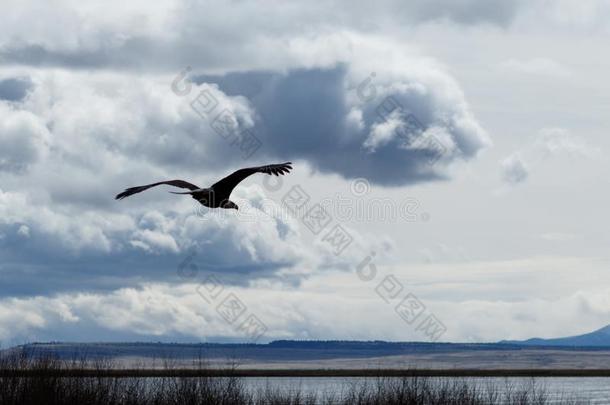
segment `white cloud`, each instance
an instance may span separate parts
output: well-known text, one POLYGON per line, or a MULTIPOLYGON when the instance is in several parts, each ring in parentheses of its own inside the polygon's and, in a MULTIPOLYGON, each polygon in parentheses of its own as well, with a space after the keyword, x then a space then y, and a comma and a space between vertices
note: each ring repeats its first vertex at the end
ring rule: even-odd
POLYGON ((403 123, 399 114, 395 111, 389 115, 386 121, 381 121, 373 124, 369 135, 363 145, 367 149, 371 152, 375 152, 376 148, 386 144, 396 137, 397 137, 398 131, 402 129, 403 123))
POLYGON ((301 2, 275 4, 260 14, 261 2, 188 1, 128 2, 114 0, 101 4, 62 0, 52 3, 10 0, 4 6, 0 37, 0 268, 0 338, 131 339, 142 336, 177 337, 236 336, 236 332, 202 304, 191 283, 177 275, 177 266, 192 252, 198 273, 218 271, 256 313, 265 318, 274 337, 416 339, 422 337, 402 324, 371 288, 347 272, 365 251, 387 252, 394 271, 448 327, 447 340, 484 340, 565 335, 588 331, 605 322, 605 267, 592 260, 512 260, 502 264, 492 259, 569 251, 605 257, 603 232, 604 188, 585 178, 583 166, 606 173, 602 152, 606 127, 604 36, 609 31, 604 2, 447 1, 301 2), (336 258, 295 217, 274 215, 282 195, 292 184, 308 185, 313 202, 350 188, 349 177, 369 180, 372 199, 416 197, 428 220, 406 223, 338 220, 356 240, 348 254, 336 258), (235 190, 240 212, 205 212, 190 198, 166 194, 167 188, 158 188, 117 203, 112 197, 126 187, 169 178, 183 178, 205 187, 234 168, 275 161, 294 160, 295 169, 271 202, 254 177, 235 190), (188 105, 201 90, 207 90, 238 119, 239 128, 254 130, 264 144, 248 161, 188 105), (430 166, 425 142, 406 144, 396 131, 411 125, 409 113, 423 125, 419 140, 440 140, 447 151, 441 160, 430 166), (489 188, 497 183, 498 160, 504 183, 531 182, 520 190, 531 194, 489 198, 489 188), (170 83, 189 64, 192 92, 182 98, 171 92, 170 83), (405 109, 383 122, 376 109, 390 95, 405 109), (515 149, 514 134, 531 132, 551 122, 571 129, 545 128, 515 149), (513 134, 497 141, 497 149, 475 160, 491 141, 486 132, 513 134), (410 262, 420 251, 435 259, 429 267, 410 262), (586 210, 567 216, 583 195, 591 196, 586 210), (502 69, 488 69, 504 59, 502 69))
POLYGON ((525 163, 520 156, 516 152, 506 158, 501 162, 501 169, 502 179, 506 182, 510 184, 517 184, 522 182, 526 180, 529 174, 529 170, 525 163))
MULTIPOLYGON (((394 311, 392 303, 386 303, 374 290, 386 275, 394 274, 404 287, 401 296, 412 292, 426 305, 426 313, 434 314, 448 329, 442 340, 469 341, 516 339, 570 335, 586 332, 604 324, 608 316, 608 291, 595 284, 607 279, 604 268, 585 258, 535 258, 523 261, 469 263, 448 267, 441 265, 419 267, 406 272, 379 265, 377 278, 368 282, 359 279, 353 266, 350 272, 331 272, 315 275, 295 287, 261 281, 246 287, 226 285, 219 300, 232 291, 247 307, 247 311, 259 317, 269 329, 263 340, 282 338, 311 339, 351 339, 426 340, 426 336, 413 325, 405 324, 394 311), (579 269, 580 274, 591 279, 575 291, 571 288, 574 266, 585 265, 588 270, 579 269), (411 274, 419 274, 422 280, 416 283, 410 282, 411 274), (524 274, 535 274, 525 286, 522 281, 524 274), (553 273, 554 283, 549 286, 548 277, 553 273), (431 271, 444 267, 443 272, 431 271), (489 278, 480 282, 485 274, 489 278)), ((220 336, 244 339, 240 331, 226 322, 216 311, 216 302, 208 303, 197 292, 197 283, 187 283, 182 285, 146 284, 139 288, 125 288, 106 293, 61 294, 54 298, 36 297, 1 300, 0 331, 4 331, 3 340, 29 336, 42 340, 62 338, 62 328, 73 324, 77 329, 86 326, 93 334, 100 330, 113 332, 118 336, 139 336, 152 339, 156 336, 180 336, 192 341, 220 336)), ((90 338, 86 332, 81 332, 84 339, 90 338)), ((221 283, 224 276, 218 272, 221 283)))
POLYGON ((19 172, 24 171, 41 159, 47 154, 50 146, 51 137, 43 119, 28 111, 23 111, 17 110, 5 103, 0 102, 0 171, 19 172))
POLYGON ((519 150, 513 153, 500 162, 502 179, 509 184, 515 184, 523 182, 529 177, 534 168, 543 165, 546 160, 553 158, 566 158, 579 160, 593 158, 601 156, 601 149, 588 143, 581 137, 573 134, 568 130, 561 128, 544 128, 539 130, 532 142, 519 150))
POLYGON ((575 157, 586 158, 592 158, 600 155, 601 151, 600 148, 590 145, 581 137, 575 135, 563 128, 545 128, 540 130, 533 146, 536 152, 540 154, 543 158, 564 154, 575 157))
POLYGON ((19 226, 17 233, 22 236, 27 238, 28 237, 30 236, 30 231, 28 226, 26 225, 23 225, 19 226))
POLYGON ((433 21, 448 21, 465 25, 492 24, 506 26, 512 21, 522 1, 498 1, 472 0, 467 2, 414 0, 407 2, 388 0, 371 5, 366 2, 311 2, 273 3, 266 13, 259 13, 261 5, 258 1, 247 1, 234 4, 216 0, 198 2, 163 0, 151 4, 139 1, 129 3, 113 0, 101 6, 94 3, 84 4, 71 0, 58 1, 50 5, 35 0, 25 1, 12 0, 4 6, 5 23, 0 30, 0 53, 11 62, 29 64, 105 68, 148 66, 149 70, 179 69, 190 63, 214 69, 221 68, 236 70, 270 67, 270 61, 277 68, 294 67, 291 54, 283 51, 287 46, 295 48, 301 55, 308 50, 301 46, 303 38, 313 38, 323 33, 347 31, 386 32, 433 21))

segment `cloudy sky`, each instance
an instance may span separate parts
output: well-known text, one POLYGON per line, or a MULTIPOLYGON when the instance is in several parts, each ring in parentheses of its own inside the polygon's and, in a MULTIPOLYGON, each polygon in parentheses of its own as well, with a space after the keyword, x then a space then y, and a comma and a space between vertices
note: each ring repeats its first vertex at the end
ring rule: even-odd
POLYGON ((610 202, 609 174, 610 80, 608 1, 426 0, 363 2, 195 1, 191 0, 79 2, 10 0, 3 3, 0 46, 0 341, 3 346, 38 340, 269 341, 275 339, 352 339, 481 341, 574 335, 610 324, 610 268, 606 208, 610 202), (245 180, 232 196, 240 211, 211 212, 161 187, 119 202, 112 198, 126 187, 180 177, 206 187, 238 167, 293 161, 294 172, 280 179, 257 175, 245 180))

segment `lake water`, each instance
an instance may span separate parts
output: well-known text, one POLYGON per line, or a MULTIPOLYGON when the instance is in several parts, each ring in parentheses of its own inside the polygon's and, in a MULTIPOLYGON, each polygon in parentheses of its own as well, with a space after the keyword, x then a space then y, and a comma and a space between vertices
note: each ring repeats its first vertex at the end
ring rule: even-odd
MULTIPOLYGON (((576 400, 580 403, 601 404, 610 404, 610 378, 606 377, 543 377, 535 378, 513 377, 502 378, 494 377, 476 378, 471 377, 467 378, 458 378, 459 382, 465 380, 484 392, 491 384, 498 392, 503 393, 510 389, 514 391, 527 388, 534 384, 538 389, 542 389, 547 393, 548 403, 559 403, 563 400, 576 400)), ((288 391, 300 391, 304 393, 316 393, 319 399, 325 395, 339 395, 353 387, 363 383, 374 384, 376 379, 359 377, 306 377, 302 378, 288 377, 257 378, 250 377, 244 379, 247 387, 252 390, 259 390, 268 387, 288 391)), ((435 381, 449 380, 456 379, 451 377, 434 378, 435 381)))

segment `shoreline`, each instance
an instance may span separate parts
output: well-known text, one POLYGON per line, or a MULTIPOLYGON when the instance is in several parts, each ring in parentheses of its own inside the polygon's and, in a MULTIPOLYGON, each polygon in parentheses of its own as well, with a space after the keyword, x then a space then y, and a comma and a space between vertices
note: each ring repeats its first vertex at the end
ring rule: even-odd
POLYGON ((123 378, 187 377, 293 377, 309 378, 322 377, 479 377, 610 377, 610 369, 300 369, 175 369, 64 369, 51 371, 45 370, 0 370, 0 377, 98 377, 123 378))

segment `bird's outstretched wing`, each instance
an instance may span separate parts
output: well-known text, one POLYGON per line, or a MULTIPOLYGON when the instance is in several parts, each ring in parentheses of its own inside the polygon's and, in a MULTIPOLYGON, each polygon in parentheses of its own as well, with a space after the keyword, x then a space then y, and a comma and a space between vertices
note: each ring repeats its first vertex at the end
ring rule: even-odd
POLYGON ((191 190, 196 190, 200 187, 183 180, 168 180, 147 185, 132 187, 127 189, 116 196, 115 199, 119 200, 125 198, 134 194, 139 193, 153 187, 160 185, 169 185, 177 187, 184 188, 191 190))
POLYGON ((222 196, 228 198, 234 187, 247 177, 255 173, 265 173, 271 175, 282 175, 288 173, 292 170, 291 161, 279 164, 274 164, 256 167, 246 168, 238 170, 214 184, 212 186, 217 196, 222 196))

